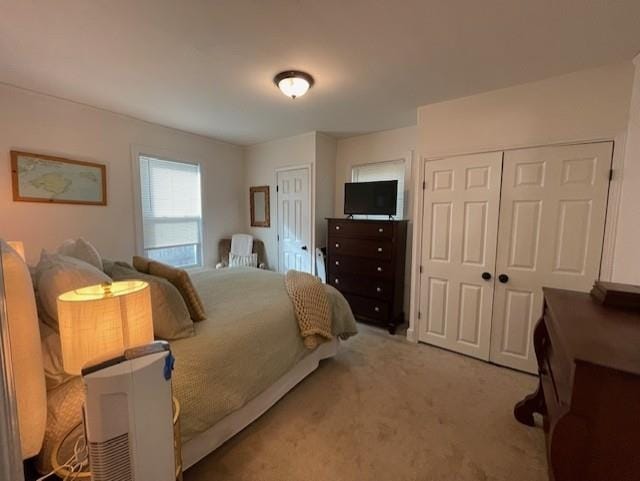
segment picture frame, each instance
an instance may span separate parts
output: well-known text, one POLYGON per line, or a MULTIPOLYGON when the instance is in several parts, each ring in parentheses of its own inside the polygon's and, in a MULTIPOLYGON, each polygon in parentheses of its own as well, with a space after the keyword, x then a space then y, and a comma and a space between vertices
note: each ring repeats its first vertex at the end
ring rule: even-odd
POLYGON ((251 227, 270 227, 270 187, 268 186, 262 186, 250 187, 250 205, 251 227))
POLYGON ((107 190, 106 165, 101 164, 21 151, 11 151, 11 168, 13 197, 13 201, 103 206, 107 206, 107 190))

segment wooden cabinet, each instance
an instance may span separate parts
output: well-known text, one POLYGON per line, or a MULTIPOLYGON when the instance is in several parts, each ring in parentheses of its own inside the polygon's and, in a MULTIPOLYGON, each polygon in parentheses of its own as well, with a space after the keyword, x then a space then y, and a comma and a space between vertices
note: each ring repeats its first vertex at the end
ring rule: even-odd
POLYGON ((384 325, 394 334, 397 325, 404 323, 403 302, 407 221, 383 221, 328 218, 328 275, 327 282, 339 290, 344 295, 358 319, 384 325))
POLYGON ((640 441, 640 313, 604 307, 596 302, 587 293, 544 288, 544 312, 534 331, 534 344, 539 374, 539 385, 537 390, 515 406, 514 412, 516 419, 527 425, 534 426, 533 413, 543 414, 550 477, 551 481, 629 481, 640 480, 640 457, 637 452, 640 441))

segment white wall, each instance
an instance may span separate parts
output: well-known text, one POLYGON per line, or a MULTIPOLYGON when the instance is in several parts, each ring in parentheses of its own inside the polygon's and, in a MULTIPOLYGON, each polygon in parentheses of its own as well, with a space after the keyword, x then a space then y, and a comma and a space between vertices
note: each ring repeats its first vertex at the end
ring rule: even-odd
POLYGON ((240 147, 134 119, 102 110, 6 86, 0 85, 0 237, 9 240, 24 240, 29 263, 35 263, 42 248, 53 249, 67 238, 82 236, 94 243, 104 256, 115 259, 130 260, 135 248, 131 147, 137 145, 173 152, 186 159, 201 162, 204 188, 203 197, 205 232, 205 263, 213 266, 217 260, 217 242, 220 237, 239 231, 245 226, 244 216, 247 200, 240 193, 244 191, 244 170, 243 153, 240 147), (107 164, 107 181, 108 205, 104 207, 13 202, 12 197, 9 150, 19 150, 107 164))
POLYGON ((250 227, 250 221, 249 206, 245 210, 244 223, 250 233, 256 238, 262 240, 265 244, 268 267, 277 271, 277 243, 276 236, 277 232, 276 219, 276 178, 275 169, 291 166, 311 165, 315 163, 316 132, 310 132, 301 135, 253 145, 245 148, 245 163, 246 167, 245 190, 248 199, 249 186, 270 185, 270 201, 271 224, 270 228, 250 227))
MULTIPOLYGON (((460 154, 578 141, 607 139, 616 141, 614 167, 621 165, 620 153, 627 127, 631 87, 633 78, 633 65, 628 62, 583 71, 517 86, 418 108, 418 144, 420 160, 460 154)), ((407 337, 416 338, 418 267, 416 262, 412 267, 412 290, 411 325, 407 337)), ((605 250, 613 251, 615 232, 615 212, 614 219, 608 218, 605 250)), ((630 207, 619 223, 637 222, 637 200, 634 208, 630 207)), ((610 206, 621 183, 614 174, 610 206)), ((423 161, 419 161, 416 184, 423 175, 423 161)), ((413 245, 416 250, 419 245, 419 237, 414 234, 413 245)), ((639 230, 628 234, 638 240, 639 230)), ((609 261, 617 261, 609 255, 609 261)), ((636 183, 639 175, 635 172, 636 183)))
POLYGON ((613 139, 626 130, 633 69, 631 62, 617 64, 573 73, 540 81, 421 107, 418 110, 418 138, 420 154, 428 158, 458 154, 551 144, 561 142, 602 139, 613 139))
POLYGON ((335 217, 344 217, 344 182, 351 182, 351 171, 353 166, 401 159, 405 159, 405 204, 404 215, 405 219, 410 219, 408 227, 405 276, 404 312, 407 319, 409 314, 411 268, 412 254, 411 243, 413 224, 412 218, 414 193, 412 178, 415 165, 412 158, 417 146, 416 126, 412 126, 338 140, 336 156, 335 193, 335 217))
POLYGON ((318 133, 316 137, 316 167, 315 171, 316 179, 315 227, 316 247, 326 247, 327 229, 327 223, 326 218, 333 217, 334 211, 334 200, 335 190, 336 168, 337 143, 336 139, 322 133, 318 133))
POLYGON ((630 283, 640 285, 640 150, 640 54, 634 59, 635 71, 629 116, 623 175, 622 176, 622 191, 617 228, 617 232, 614 259, 613 279, 619 282, 630 283))

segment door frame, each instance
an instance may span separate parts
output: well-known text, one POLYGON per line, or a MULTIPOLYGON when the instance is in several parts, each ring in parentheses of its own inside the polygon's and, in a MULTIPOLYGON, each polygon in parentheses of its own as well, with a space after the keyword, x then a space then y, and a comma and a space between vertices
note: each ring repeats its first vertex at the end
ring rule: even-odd
POLYGON ((409 324, 407 331, 407 339, 411 342, 418 343, 419 323, 425 319, 419 314, 420 308, 419 303, 421 286, 420 263, 422 256, 423 238, 422 240, 424 196, 426 192, 423 186, 425 181, 425 166, 427 162, 474 154, 499 152, 546 147, 566 146, 608 142, 613 142, 613 152, 612 165, 613 175, 609 182, 609 188, 605 220, 604 241, 600 263, 600 280, 610 281, 612 276, 618 212, 621 198, 622 179, 626 133, 623 132, 613 138, 603 138, 521 146, 511 146, 478 151, 454 153, 430 157, 426 156, 420 156, 413 182, 413 188, 415 193, 413 201, 413 220, 414 224, 412 240, 412 255, 409 324))
POLYGON ((308 193, 309 199, 309 232, 310 248, 308 252, 309 257, 310 273, 314 276, 316 272, 314 258, 315 260, 315 249, 316 245, 315 238, 315 180, 315 163, 300 164, 274 168, 274 181, 276 188, 275 207, 275 235, 277 255, 277 265, 276 272, 279 272, 281 252, 280 251, 279 230, 280 219, 279 210, 279 201, 278 174, 282 172, 305 169, 308 171, 309 185, 308 193))

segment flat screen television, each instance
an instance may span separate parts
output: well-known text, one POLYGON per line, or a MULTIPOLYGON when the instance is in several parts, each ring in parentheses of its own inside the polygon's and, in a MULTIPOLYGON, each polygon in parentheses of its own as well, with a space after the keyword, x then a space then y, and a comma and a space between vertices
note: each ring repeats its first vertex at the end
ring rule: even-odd
POLYGON ((345 183, 345 192, 344 213, 348 215, 387 215, 392 216, 396 214, 397 206, 397 198, 398 180, 390 181, 363 182, 351 183, 345 183))

